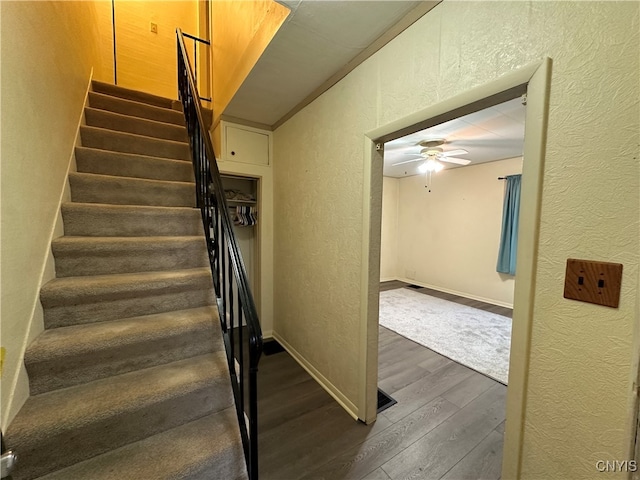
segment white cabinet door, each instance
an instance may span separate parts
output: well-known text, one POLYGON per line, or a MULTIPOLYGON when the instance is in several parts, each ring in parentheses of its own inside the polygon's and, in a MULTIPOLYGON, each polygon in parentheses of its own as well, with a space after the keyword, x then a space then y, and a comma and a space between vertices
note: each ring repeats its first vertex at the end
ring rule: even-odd
POLYGON ((269 136, 265 134, 237 126, 226 125, 225 130, 226 143, 225 160, 230 161, 260 165, 269 165, 270 161, 269 154, 269 136))

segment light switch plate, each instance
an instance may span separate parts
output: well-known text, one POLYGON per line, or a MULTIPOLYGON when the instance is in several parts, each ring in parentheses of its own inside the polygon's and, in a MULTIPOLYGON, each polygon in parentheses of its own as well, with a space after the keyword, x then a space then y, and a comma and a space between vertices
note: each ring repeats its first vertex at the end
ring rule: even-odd
POLYGON ((600 262, 586 260, 568 259, 566 267, 564 297, 570 299, 617 308, 619 304, 623 265, 618 263, 600 262))

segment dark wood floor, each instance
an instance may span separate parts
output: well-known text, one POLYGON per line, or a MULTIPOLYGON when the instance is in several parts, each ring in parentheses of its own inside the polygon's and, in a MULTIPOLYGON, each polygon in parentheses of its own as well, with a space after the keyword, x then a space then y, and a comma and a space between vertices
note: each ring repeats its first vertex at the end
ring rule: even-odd
POLYGON ((325 479, 329 480, 354 479, 376 480, 381 479, 498 479, 500 475, 504 427, 506 387, 495 381, 380 326, 379 351, 379 387, 399 402, 381 413, 374 425, 365 425, 354 420, 285 352, 263 357, 260 364, 259 385, 259 408, 260 434, 259 438, 260 478, 266 480, 325 479))

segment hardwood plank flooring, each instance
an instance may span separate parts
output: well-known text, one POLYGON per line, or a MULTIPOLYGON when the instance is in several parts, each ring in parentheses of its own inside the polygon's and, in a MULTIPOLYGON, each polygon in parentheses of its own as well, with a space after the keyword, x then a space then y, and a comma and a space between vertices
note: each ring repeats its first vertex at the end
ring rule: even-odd
MULTIPOLYGON (((500 479, 504 428, 506 387, 495 381, 380 326, 379 333, 379 386, 399 402, 380 414, 373 426, 356 422, 285 352, 262 357, 258 378, 260 479, 265 480, 341 480, 447 479, 500 479)), ((388 282, 398 289, 403 286, 402 282, 388 282)))

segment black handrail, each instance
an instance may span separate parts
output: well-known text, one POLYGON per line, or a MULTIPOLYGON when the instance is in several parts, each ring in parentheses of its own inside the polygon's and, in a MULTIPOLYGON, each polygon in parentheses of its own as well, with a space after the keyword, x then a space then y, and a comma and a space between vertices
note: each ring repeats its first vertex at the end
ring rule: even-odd
MULTIPOLYGON (((198 86, 197 85, 198 74, 197 51, 197 47, 198 43, 203 44, 210 48, 210 41, 182 32, 182 36, 190 39, 194 41, 193 45, 194 55, 193 57, 194 63, 193 73, 194 77, 194 85, 198 86)), ((212 101, 212 97, 205 97, 199 96, 200 100, 208 102, 212 101)), ((186 53, 186 47, 185 50, 186 53)))
POLYGON ((183 33, 177 28, 178 60, 178 87, 189 134, 196 184, 196 196, 202 219, 225 346, 248 473, 250 480, 258 480, 257 419, 257 372, 263 344, 262 334, 255 305, 248 281, 244 264, 234 231, 210 137, 204 122, 198 93, 184 43, 183 33))

